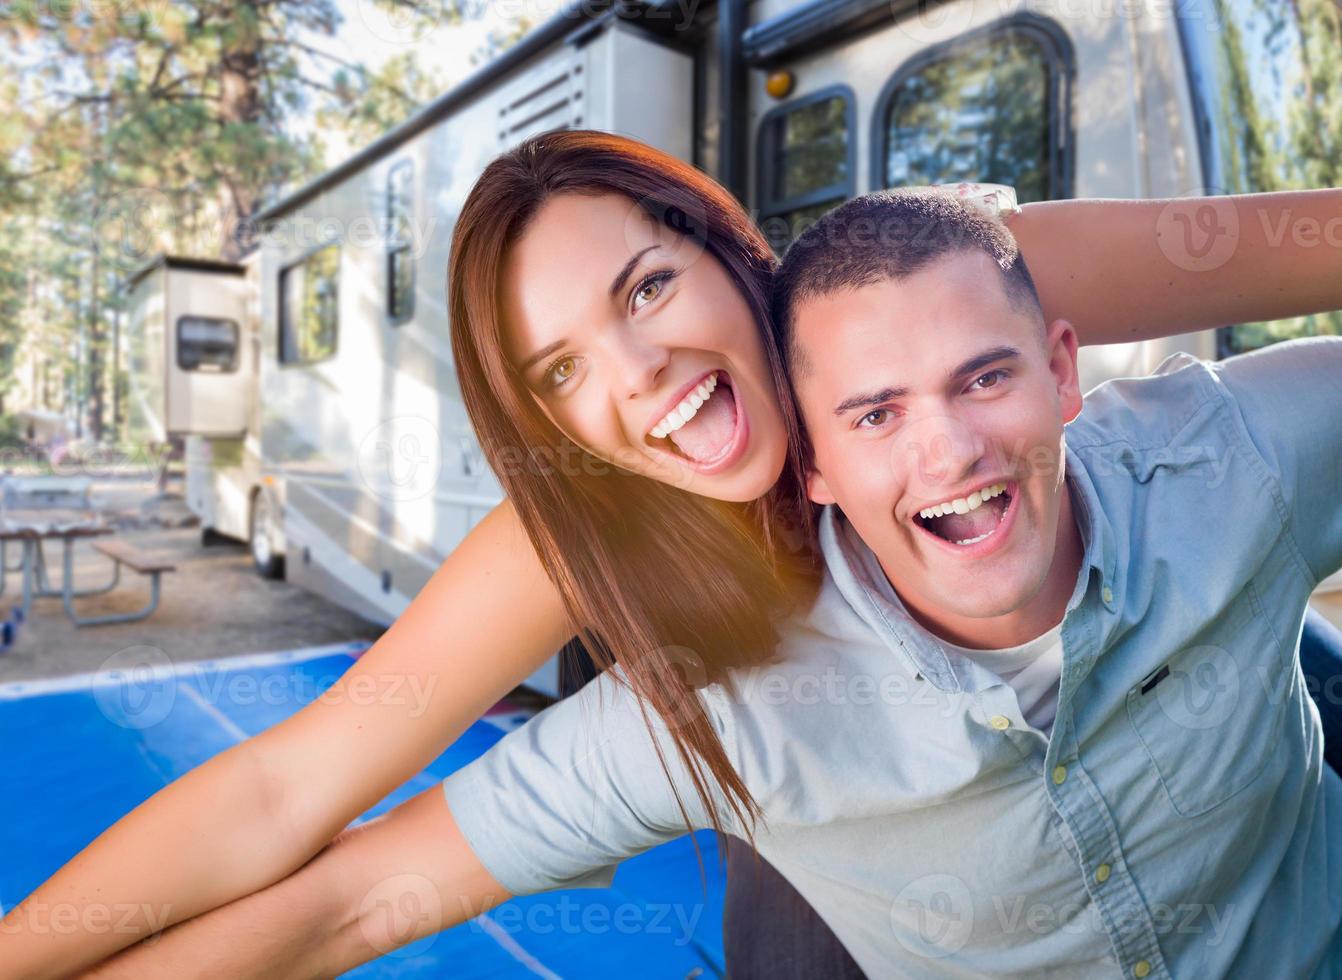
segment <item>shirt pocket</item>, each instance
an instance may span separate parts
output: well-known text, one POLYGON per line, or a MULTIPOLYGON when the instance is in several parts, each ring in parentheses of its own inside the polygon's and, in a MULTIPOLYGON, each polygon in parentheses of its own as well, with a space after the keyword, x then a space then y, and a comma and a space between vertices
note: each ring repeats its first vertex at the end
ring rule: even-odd
POLYGON ((1127 716, 1176 812, 1189 818, 1209 811, 1244 790, 1264 772, 1282 736, 1292 680, 1283 649, 1263 612, 1253 584, 1217 620, 1130 689, 1126 696, 1127 716))

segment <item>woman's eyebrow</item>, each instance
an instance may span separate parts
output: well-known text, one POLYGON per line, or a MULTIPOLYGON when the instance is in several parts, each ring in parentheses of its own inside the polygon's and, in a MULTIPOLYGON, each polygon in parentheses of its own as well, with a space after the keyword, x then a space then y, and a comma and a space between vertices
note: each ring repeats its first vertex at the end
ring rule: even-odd
POLYGON ((659 246, 655 244, 646 247, 633 255, 616 276, 610 287, 609 294, 613 298, 620 292, 635 268, 644 254, 659 246))
POLYGON ((524 373, 530 370, 535 364, 554 353, 568 343, 567 339, 562 338, 549 344, 527 357, 520 366, 520 371, 524 373))

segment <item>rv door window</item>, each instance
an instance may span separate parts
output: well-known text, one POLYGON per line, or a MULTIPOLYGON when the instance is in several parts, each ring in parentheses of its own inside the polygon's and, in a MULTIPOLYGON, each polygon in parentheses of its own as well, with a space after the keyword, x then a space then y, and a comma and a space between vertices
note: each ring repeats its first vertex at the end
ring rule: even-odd
POLYGON ((177 341, 177 362, 180 369, 190 371, 231 372, 236 370, 239 335, 238 324, 233 320, 181 315, 176 321, 177 341))
POLYGON ((819 216, 854 193, 853 98, 847 86, 836 86, 811 94, 771 111, 761 123, 758 152, 758 183, 760 225, 773 248, 779 252, 819 216))
POLYGON ((340 257, 339 244, 331 244, 314 252, 299 262, 282 270, 280 277, 280 363, 309 363, 333 356, 336 348, 338 324, 338 280, 340 257))
POLYGON ((1012 185, 1021 203, 1067 196, 1060 172, 1058 148, 1065 131, 1065 100, 1060 97, 1062 57, 1046 31, 1007 22, 916 55, 895 73, 878 103, 874 178, 884 187, 975 181, 1012 185))
POLYGON ((412 252, 413 234, 413 161, 408 159, 395 164, 388 172, 386 190, 387 203, 386 224, 386 299, 387 315, 394 325, 401 323, 413 316, 415 271, 412 252))

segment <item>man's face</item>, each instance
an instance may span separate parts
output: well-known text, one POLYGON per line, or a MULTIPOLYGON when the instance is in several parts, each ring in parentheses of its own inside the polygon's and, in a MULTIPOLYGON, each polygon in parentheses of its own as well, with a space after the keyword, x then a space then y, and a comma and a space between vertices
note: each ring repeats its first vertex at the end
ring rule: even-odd
POLYGON ((1081 411, 1074 329, 1062 319, 1045 328, 1037 311, 1011 305, 999 269, 987 254, 970 249, 944 256, 903 280, 889 280, 802 301, 795 311, 796 342, 804 356, 794 381, 815 457, 807 489, 816 503, 836 503, 878 558, 892 585, 916 615, 957 635, 972 635, 985 618, 1011 616, 1039 595, 1054 559, 1065 493, 1063 479, 1063 425, 1081 411))

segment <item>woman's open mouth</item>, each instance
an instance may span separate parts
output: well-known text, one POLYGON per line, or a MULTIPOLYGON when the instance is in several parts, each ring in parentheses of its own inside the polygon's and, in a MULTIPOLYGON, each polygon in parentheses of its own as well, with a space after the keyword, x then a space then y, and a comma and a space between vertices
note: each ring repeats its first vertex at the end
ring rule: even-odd
POLYGON ((681 393, 680 398, 648 431, 644 441, 656 450, 675 456, 681 464, 705 474, 720 472, 739 460, 748 444, 748 423, 729 376, 725 371, 712 371, 703 376, 681 393))
POLYGON ((979 488, 965 497, 951 499, 924 509, 913 517, 913 523, 939 545, 965 557, 981 557, 995 550, 1003 543, 1014 520, 1017 509, 1014 505, 1018 494, 1018 484, 1012 481, 994 483, 979 488))

